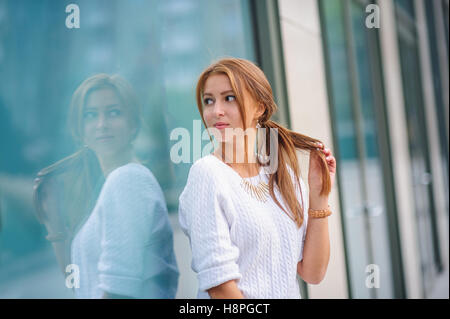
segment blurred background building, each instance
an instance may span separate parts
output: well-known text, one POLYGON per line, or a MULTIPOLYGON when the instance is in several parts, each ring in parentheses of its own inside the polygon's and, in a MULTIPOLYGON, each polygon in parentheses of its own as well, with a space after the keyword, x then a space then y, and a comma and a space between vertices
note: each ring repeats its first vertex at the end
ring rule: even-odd
MULTIPOLYGON (((164 190, 174 231, 176 256, 181 271, 177 298, 196 298, 197 280, 190 267, 191 259, 189 242, 178 226, 177 199, 185 184, 191 163, 172 164, 169 153, 174 142, 169 135, 174 128, 184 127, 193 135, 193 120, 200 120, 195 102, 194 91, 198 75, 211 62, 223 56, 248 58, 261 66, 271 82, 279 108, 275 119, 293 130, 321 139, 335 154, 338 165, 337 182, 329 200, 334 212, 330 219, 331 258, 326 278, 318 285, 308 285, 299 279, 303 298, 448 298, 449 236, 448 147, 449 143, 448 0, 161 0, 85 0, 63 1, 0 0, 0 298, 73 298, 72 293, 65 285, 50 244, 45 239, 47 232, 36 218, 32 202, 33 180, 38 171, 75 151, 66 121, 71 96, 78 85, 90 75, 101 72, 120 74, 133 84, 144 108, 145 125, 136 145, 139 156, 147 161, 164 190), (72 2, 80 8, 80 29, 67 29, 65 8, 72 2), (379 288, 370 288, 374 275, 379 275, 379 288)), ((308 155, 301 154, 302 177, 307 181, 308 155)))

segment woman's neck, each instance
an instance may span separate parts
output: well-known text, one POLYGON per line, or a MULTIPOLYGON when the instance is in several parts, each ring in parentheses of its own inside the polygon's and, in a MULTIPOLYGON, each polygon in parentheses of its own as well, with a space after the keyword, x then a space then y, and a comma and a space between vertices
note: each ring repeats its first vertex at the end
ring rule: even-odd
POLYGON ((254 150, 256 140, 249 138, 247 152, 245 152, 245 143, 221 143, 220 148, 219 146, 213 155, 219 158, 237 172, 240 176, 244 178, 256 176, 259 174, 260 165, 257 160, 254 150))

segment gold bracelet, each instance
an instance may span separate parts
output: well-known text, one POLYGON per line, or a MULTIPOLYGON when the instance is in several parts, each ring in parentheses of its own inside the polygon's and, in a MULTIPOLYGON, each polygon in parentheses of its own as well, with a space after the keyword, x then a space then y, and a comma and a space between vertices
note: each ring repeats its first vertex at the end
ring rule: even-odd
POLYGON ((308 216, 311 218, 322 218, 330 216, 332 213, 330 209, 330 207, 329 205, 327 209, 319 210, 313 210, 309 208, 308 211, 308 216))

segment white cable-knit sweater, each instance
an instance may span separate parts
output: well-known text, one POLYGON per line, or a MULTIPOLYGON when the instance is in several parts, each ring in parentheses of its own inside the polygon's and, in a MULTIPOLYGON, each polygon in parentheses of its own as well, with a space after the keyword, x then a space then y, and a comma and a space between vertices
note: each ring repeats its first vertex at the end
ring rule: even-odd
POLYGON ((76 298, 102 298, 104 292, 128 296, 136 298, 175 298, 178 282, 178 271, 173 248, 173 237, 163 193, 157 181, 149 169, 140 164, 130 163, 112 171, 108 176, 103 186, 95 207, 91 214, 73 239, 71 247, 71 257, 72 263, 78 265, 80 278, 79 288, 74 288, 76 298))
MULTIPOLYGON (((298 185, 291 174, 301 205, 303 197, 304 223, 299 229, 295 223, 273 200, 270 195, 265 203, 259 201, 244 191, 241 185, 241 177, 229 166, 213 155, 208 155, 196 161, 190 169, 187 184, 179 199, 179 221, 182 229, 189 238, 192 251, 192 267, 198 276, 199 287, 198 298, 210 298, 206 290, 230 280, 235 279, 245 298, 301 298, 297 277, 297 265, 302 259, 308 216, 309 201, 306 187, 301 179, 302 198, 298 185)), ((261 170, 260 175, 246 179, 256 185, 262 178, 268 183, 268 176, 261 170)), ((283 207, 287 207, 276 187, 275 194, 283 207)))

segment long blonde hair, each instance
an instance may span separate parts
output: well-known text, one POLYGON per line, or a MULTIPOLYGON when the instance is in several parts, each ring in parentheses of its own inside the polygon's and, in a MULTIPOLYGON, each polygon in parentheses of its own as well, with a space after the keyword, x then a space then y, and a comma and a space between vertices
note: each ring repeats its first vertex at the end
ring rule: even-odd
POLYGON ((41 223, 52 222, 46 210, 45 202, 52 197, 58 202, 60 220, 63 224, 65 233, 69 239, 75 232, 84 218, 90 213, 94 206, 97 194, 94 189, 102 177, 102 172, 95 154, 89 149, 85 147, 78 151, 39 171, 35 180, 34 189, 34 203, 35 209, 38 219, 41 223), (49 185, 56 186, 49 189, 49 185))
MULTIPOLYGON (((303 193, 301 205, 297 199, 294 186, 287 165, 293 170, 294 176, 299 185, 300 172, 296 150, 306 150, 319 154, 323 185, 320 195, 328 195, 331 190, 331 182, 327 164, 323 153, 317 150, 315 143, 322 141, 290 130, 269 119, 277 110, 270 84, 263 72, 260 68, 250 61, 238 58, 226 58, 214 63, 205 69, 200 76, 197 83, 196 94, 197 106, 206 128, 206 124, 203 114, 203 92, 206 81, 212 74, 224 74, 228 76, 238 104, 241 117, 246 130, 245 108, 244 89, 248 91, 256 102, 263 105, 265 111, 258 120, 262 128, 278 129, 278 166, 276 172, 270 175, 269 182, 270 195, 278 206, 295 221, 299 228, 303 222, 303 193), (274 192, 274 186, 277 186, 288 207, 289 212, 284 209, 277 199, 274 192)), ((266 134, 266 147, 270 150, 270 140, 271 134, 266 134)))

